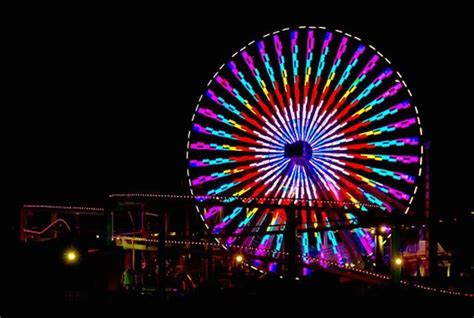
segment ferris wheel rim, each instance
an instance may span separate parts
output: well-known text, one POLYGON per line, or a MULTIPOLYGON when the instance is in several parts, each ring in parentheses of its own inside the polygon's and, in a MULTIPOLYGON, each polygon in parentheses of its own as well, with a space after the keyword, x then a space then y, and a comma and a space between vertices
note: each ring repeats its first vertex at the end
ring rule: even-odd
MULTIPOLYGON (((266 34, 256 39, 263 41, 265 38, 285 32, 304 30, 323 30, 341 34, 355 40, 359 43, 367 47, 385 61, 388 65, 392 65, 392 62, 373 46, 365 42, 360 38, 351 34, 336 29, 332 29, 322 26, 300 26, 295 28, 284 28, 274 32, 266 34)), ((252 47, 256 41, 251 41, 231 55, 230 59, 221 65, 206 85, 203 91, 205 92, 215 81, 217 77, 229 60, 232 61, 233 58, 245 50, 252 47)), ((393 71, 398 81, 403 85, 403 89, 407 92, 410 97, 410 101, 414 99, 410 89, 407 85, 399 71, 393 71)), ((412 106, 416 114, 416 124, 419 130, 419 139, 423 138, 423 133, 417 105, 413 104, 412 106)), ((417 177, 421 176, 422 170, 421 170, 423 159, 423 144, 421 141, 418 148, 419 163, 416 165, 419 167, 417 177)), ((191 127, 188 132, 186 155, 186 161, 190 160, 192 127, 191 127)), ((191 180, 191 168, 189 164, 187 167, 187 176, 191 195, 197 195, 191 180)), ((195 117, 201 106, 201 102, 204 96, 203 92, 199 98, 192 116, 191 123, 195 123, 195 117)), ((204 212, 197 204, 195 207, 207 230, 211 230, 204 217, 204 212)), ((415 186, 410 196, 409 202, 404 213, 407 214, 419 187, 415 186)), ((228 251, 228 248, 225 243, 214 236, 215 241, 228 251)))

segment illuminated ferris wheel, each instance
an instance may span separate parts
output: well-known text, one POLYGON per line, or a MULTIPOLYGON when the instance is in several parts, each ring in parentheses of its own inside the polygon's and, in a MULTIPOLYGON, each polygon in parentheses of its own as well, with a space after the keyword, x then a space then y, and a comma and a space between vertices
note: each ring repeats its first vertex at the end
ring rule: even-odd
MULTIPOLYGON (((222 66, 209 83, 195 110, 188 142, 189 178, 191 190, 194 195, 283 198, 350 202, 363 211, 365 202, 376 206, 385 213, 397 211, 407 212, 417 189, 414 179, 421 174, 422 154, 423 150, 420 140, 422 133, 418 112, 408 88, 398 72, 394 70, 387 59, 372 46, 363 44, 359 38, 340 31, 330 31, 323 27, 302 27, 293 30, 285 29, 251 42, 233 55, 229 62, 222 66)), ((216 206, 198 210, 206 225, 225 247, 238 246, 254 257, 254 264, 272 271, 278 270, 278 263, 258 260, 258 256, 274 256, 284 250, 283 235, 271 230, 284 230, 287 215, 283 209, 216 206), (238 236, 247 228, 256 235, 238 236), (254 230, 266 228, 268 233, 254 230)), ((303 233, 299 238, 302 262, 309 258, 325 259, 338 262, 360 262, 364 257, 372 255, 374 244, 372 236, 365 228, 303 233)), ((308 206, 298 211, 297 220, 302 228, 325 224, 329 227, 333 219, 351 219, 355 216, 341 208, 339 212, 315 206, 308 206)))

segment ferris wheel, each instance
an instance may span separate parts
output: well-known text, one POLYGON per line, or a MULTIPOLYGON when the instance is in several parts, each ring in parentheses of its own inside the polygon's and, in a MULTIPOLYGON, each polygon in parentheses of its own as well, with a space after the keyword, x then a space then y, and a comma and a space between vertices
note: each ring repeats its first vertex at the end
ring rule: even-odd
MULTIPOLYGON (((337 30, 331 31, 323 27, 300 27, 267 34, 236 52, 227 63, 221 66, 200 98, 193 116, 187 151, 189 184, 193 195, 214 196, 278 198, 349 202, 363 211, 365 202, 377 206, 383 213, 408 212, 417 188, 415 180, 421 173, 423 147, 421 143, 422 130, 418 113, 411 94, 399 72, 393 69, 389 60, 370 45, 364 44, 359 38, 337 30)), ((275 257, 284 250, 283 235, 277 231, 284 229, 287 217, 284 209, 217 205, 209 208, 198 208, 202 220, 224 247, 238 246, 253 257, 253 265, 275 272, 279 267, 276 262, 259 260, 259 256, 275 257), (238 236, 245 229, 255 230, 255 235, 238 236), (268 229, 266 234, 254 229, 268 229)), ((325 224, 330 228, 323 232, 303 232, 299 239, 302 261, 312 258, 354 263, 372 255, 374 247, 373 237, 367 229, 330 230, 331 219, 354 219, 353 215, 342 207, 339 211, 327 210, 322 207, 308 206, 298 211, 297 221, 302 228, 325 224)))

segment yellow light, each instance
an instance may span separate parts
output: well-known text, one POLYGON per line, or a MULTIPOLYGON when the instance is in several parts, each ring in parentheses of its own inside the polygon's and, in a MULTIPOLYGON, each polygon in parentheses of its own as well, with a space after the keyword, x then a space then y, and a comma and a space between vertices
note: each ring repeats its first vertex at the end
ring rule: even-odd
POLYGON ((383 225, 380 227, 380 232, 383 233, 385 233, 387 231, 387 227, 383 225))
POLYGON ((403 262, 401 258, 396 258, 395 261, 396 266, 397 265, 401 265, 403 262))
POLYGON ((375 234, 375 229, 371 229, 370 233, 371 231, 371 234, 375 234))
POLYGON ((77 251, 73 249, 70 249, 66 251, 64 255, 65 261, 65 262, 69 264, 73 264, 77 262, 79 257, 78 253, 77 251))
POLYGON ((237 263, 241 263, 243 260, 243 256, 239 254, 240 255, 236 255, 235 258, 235 259, 237 263))

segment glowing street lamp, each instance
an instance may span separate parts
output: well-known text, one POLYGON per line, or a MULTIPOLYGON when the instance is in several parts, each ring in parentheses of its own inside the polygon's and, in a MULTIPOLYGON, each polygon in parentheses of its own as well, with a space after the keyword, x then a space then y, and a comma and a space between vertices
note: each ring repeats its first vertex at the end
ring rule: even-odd
POLYGON ((77 263, 79 259, 79 253, 74 249, 69 249, 65 251, 64 256, 64 260, 66 264, 72 265, 77 263))
POLYGON ((242 255, 239 254, 235 256, 235 260, 237 263, 241 263, 243 260, 244 259, 242 255))
POLYGON ((395 264, 398 266, 402 265, 403 261, 400 257, 399 257, 395 259, 395 264))

